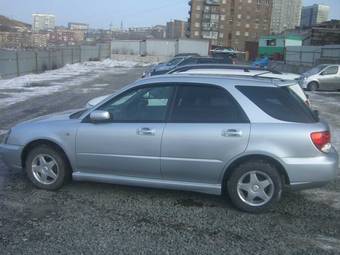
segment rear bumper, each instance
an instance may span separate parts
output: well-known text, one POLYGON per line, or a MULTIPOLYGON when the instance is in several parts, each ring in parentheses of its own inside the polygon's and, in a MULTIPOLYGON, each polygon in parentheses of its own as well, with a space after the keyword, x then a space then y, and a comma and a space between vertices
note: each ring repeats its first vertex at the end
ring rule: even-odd
POLYGON ((338 154, 335 149, 331 153, 323 155, 319 157, 309 158, 285 158, 283 159, 285 166, 290 182, 290 187, 293 189, 306 189, 320 187, 325 185, 330 182, 335 180, 339 174, 339 158, 338 154))
POLYGON ((1 158, 8 167, 12 169, 18 169, 18 170, 22 169, 22 167, 21 156, 23 147, 14 145, 0 144, 0 156, 1 158))

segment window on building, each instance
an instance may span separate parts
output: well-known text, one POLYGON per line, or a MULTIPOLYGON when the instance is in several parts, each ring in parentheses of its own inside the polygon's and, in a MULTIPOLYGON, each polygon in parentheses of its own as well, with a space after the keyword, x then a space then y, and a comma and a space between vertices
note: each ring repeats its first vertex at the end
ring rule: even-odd
POLYGON ((266 43, 267 46, 270 46, 275 47, 277 43, 276 40, 277 39, 270 39, 272 40, 267 40, 266 43))

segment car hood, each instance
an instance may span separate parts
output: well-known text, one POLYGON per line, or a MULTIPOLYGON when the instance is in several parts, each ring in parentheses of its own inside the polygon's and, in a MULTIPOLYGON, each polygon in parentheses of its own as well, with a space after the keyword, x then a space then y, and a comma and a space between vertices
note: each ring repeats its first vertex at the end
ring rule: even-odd
POLYGON ((60 112, 42 116, 29 120, 25 121, 19 124, 33 123, 50 121, 69 120, 71 115, 84 110, 85 109, 72 109, 74 110, 63 111, 65 112, 60 112))

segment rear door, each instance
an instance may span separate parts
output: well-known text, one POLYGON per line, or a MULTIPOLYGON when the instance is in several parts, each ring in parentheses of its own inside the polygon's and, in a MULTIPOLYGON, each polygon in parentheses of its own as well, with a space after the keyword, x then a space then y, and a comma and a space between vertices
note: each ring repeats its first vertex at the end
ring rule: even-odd
POLYGON ((210 85, 183 84, 178 86, 177 93, 169 119, 164 131, 161 148, 161 170, 163 178, 169 180, 213 184, 218 184, 220 176, 227 162, 239 154, 245 151, 248 143, 250 129, 250 125, 247 117, 239 105, 234 99, 224 88, 210 85))

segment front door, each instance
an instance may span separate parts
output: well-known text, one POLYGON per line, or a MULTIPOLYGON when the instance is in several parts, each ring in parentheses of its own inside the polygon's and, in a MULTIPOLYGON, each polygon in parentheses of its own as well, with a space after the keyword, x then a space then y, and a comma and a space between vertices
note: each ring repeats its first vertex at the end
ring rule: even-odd
POLYGON ((165 128, 162 142, 161 163, 161 171, 164 179, 178 181, 211 184, 219 184, 220 177, 225 167, 226 163, 239 154, 245 151, 248 143, 250 128, 250 124, 248 118, 235 100, 224 88, 210 85, 206 86, 200 85, 181 85, 179 89, 173 105, 173 109, 169 120, 165 128))
POLYGON ((339 78, 340 78, 339 73, 339 67, 337 66, 331 66, 327 68, 320 74, 320 89, 325 90, 335 90, 340 89, 339 78))
POLYGON ((77 171, 84 172, 107 174, 119 176, 143 178, 160 178, 160 148, 168 106, 173 93, 173 88, 168 86, 157 86, 154 85, 130 90, 114 98, 97 109, 97 110, 108 111, 112 116, 112 121, 109 123, 95 124, 85 120, 80 126, 78 130, 76 145, 77 163, 77 171))

